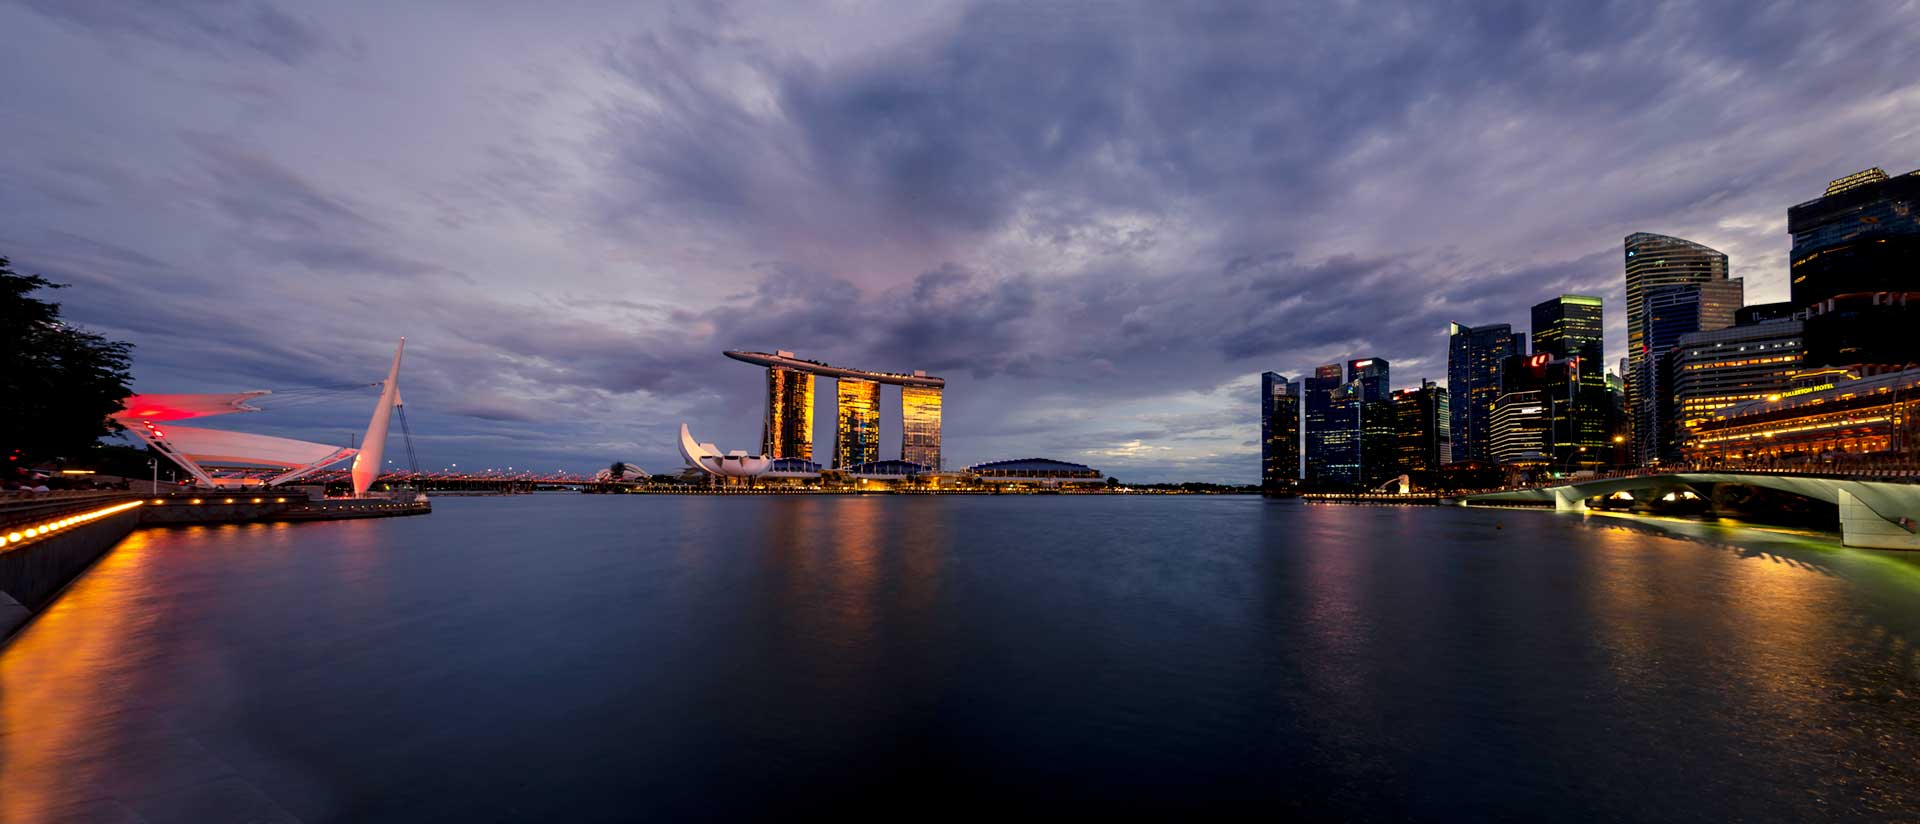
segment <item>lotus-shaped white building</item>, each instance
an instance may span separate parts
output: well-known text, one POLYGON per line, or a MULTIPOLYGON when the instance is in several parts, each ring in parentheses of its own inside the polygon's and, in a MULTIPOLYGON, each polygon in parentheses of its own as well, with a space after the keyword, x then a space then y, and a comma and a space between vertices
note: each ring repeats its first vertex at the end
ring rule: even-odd
POLYGON ((772 465, 772 459, 763 455, 751 455, 742 449, 723 453, 714 444, 697 442, 690 433, 688 426, 684 422, 680 429, 680 450, 688 465, 702 470, 716 477, 729 478, 751 478, 766 473, 772 465))

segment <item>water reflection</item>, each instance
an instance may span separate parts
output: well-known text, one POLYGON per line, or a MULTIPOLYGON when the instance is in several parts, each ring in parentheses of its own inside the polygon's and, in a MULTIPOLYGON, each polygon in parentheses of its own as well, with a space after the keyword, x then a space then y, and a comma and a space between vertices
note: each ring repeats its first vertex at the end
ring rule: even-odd
POLYGON ((1834 548, 1804 536, 1759 540, 1714 524, 1683 540, 1595 518, 1475 510, 1322 506, 1251 499, 524 496, 449 501, 430 518, 293 526, 237 525, 142 532, 112 553, 0 655, 0 821, 105 818, 267 818, 280 813, 311 820, 687 818, 785 814, 907 794, 964 810, 1055 805, 1083 815, 1179 815, 1197 797, 1322 818, 1546 819, 1576 808, 1600 818, 1895 818, 1920 816, 1918 764, 1920 566, 1882 554, 1834 548))

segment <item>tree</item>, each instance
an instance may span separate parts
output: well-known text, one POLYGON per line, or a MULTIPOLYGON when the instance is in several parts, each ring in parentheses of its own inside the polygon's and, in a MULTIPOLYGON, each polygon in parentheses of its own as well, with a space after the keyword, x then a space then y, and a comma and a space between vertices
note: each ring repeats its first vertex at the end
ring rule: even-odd
POLYGON ((122 408, 122 400, 130 394, 131 345, 78 329, 60 321, 60 305, 32 297, 37 290, 65 288, 37 275, 15 274, 7 258, 0 257, 0 365, 0 446, 11 465, 60 457, 77 457, 90 451, 100 437, 120 429, 108 417, 122 408))

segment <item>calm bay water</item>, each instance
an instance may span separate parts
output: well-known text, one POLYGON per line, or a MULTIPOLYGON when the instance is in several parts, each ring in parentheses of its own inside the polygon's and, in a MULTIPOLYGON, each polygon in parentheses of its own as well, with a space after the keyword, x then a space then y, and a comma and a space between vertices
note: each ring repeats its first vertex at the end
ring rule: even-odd
POLYGON ((1668 526, 1693 537, 1658 534, 1615 518, 1478 510, 1328 506, 1247 498, 539 496, 439 500, 431 517, 136 532, 0 653, 0 820, 586 820, 849 812, 913 817, 1034 809, 1078 814, 1239 813, 1355 818, 1791 819, 1920 817, 1920 558, 1832 547, 1831 542, 1701 526, 1668 526))

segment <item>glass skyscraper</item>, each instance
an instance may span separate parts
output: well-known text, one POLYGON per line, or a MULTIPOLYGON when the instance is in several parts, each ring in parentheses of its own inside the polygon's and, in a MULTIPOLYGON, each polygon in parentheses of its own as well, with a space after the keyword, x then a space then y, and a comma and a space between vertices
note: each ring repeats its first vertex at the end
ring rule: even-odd
POLYGON ((939 471, 941 463, 942 388, 904 385, 901 388, 902 427, 901 459, 939 471))
POLYGON ((1869 373, 1920 361, 1920 336, 1912 332, 1920 322, 1920 171, 1892 177, 1876 167, 1831 182, 1824 197, 1788 208, 1788 230, 1792 237, 1790 285, 1793 308, 1805 312, 1808 366, 1856 366, 1869 373))
POLYGON ((1645 351, 1628 382, 1630 412, 1634 433, 1635 459, 1644 466, 1657 459, 1671 461, 1679 456, 1680 439, 1675 424, 1678 413, 1674 391, 1674 366, 1680 341, 1687 334, 1729 328, 1742 301, 1743 283, 1736 278, 1692 283, 1668 284, 1649 288, 1644 295, 1641 324, 1645 351))
POLYGON ((837 424, 834 467, 842 469, 879 460, 880 414, 879 384, 871 381, 842 377, 836 380, 837 424))
POLYGON ((768 406, 763 429, 763 454, 776 458, 795 458, 813 460, 812 437, 814 406, 814 374, 772 366, 767 371, 767 392, 768 406))
POLYGON ((1360 466, 1361 401, 1356 387, 1344 379, 1340 363, 1319 366, 1312 376, 1304 378, 1305 433, 1305 482, 1318 488, 1350 488, 1358 485, 1361 479, 1360 466))
POLYGON ((1398 445, 1398 470, 1413 478, 1419 486, 1430 486, 1440 468, 1452 462, 1449 394, 1447 389, 1424 379, 1418 389, 1402 390, 1393 393, 1398 445))
POLYGON ((1657 406, 1664 400, 1670 403, 1670 396, 1663 398, 1651 384, 1661 368, 1647 363, 1666 353, 1676 342, 1680 333, 1729 327, 1740 304, 1739 280, 1728 278, 1728 260, 1726 254, 1689 240, 1645 232, 1628 235, 1624 241, 1624 262, 1628 342, 1627 403, 1633 431, 1634 452, 1642 462, 1662 453, 1661 440, 1639 429, 1658 415, 1657 406), (1648 292, 1659 287, 1731 283, 1735 286, 1713 286, 1700 295, 1699 325, 1676 332, 1659 347, 1649 337, 1648 292), (1727 295, 1732 295, 1731 305, 1723 304, 1727 295))
POLYGON ((1300 477, 1300 385, 1289 381, 1280 373, 1266 372, 1261 375, 1261 474, 1263 487, 1270 489, 1293 487, 1300 477))
POLYGON ((1608 456, 1611 432, 1609 425, 1610 404, 1607 394, 1604 352, 1604 324, 1602 299, 1593 296, 1565 295, 1532 306, 1533 353, 1568 362, 1577 383, 1568 388, 1568 397, 1552 399, 1556 403, 1553 434, 1557 466, 1578 469, 1596 469, 1612 460, 1608 456))
POLYGON ((1396 413, 1391 395, 1389 362, 1379 358, 1367 358, 1347 362, 1347 379, 1360 403, 1360 482, 1371 489, 1400 473, 1396 413))
POLYGON ((1494 405, 1501 392, 1501 370, 1508 357, 1526 353, 1525 333, 1513 333, 1509 324, 1495 324, 1472 327, 1454 323, 1449 325, 1448 386, 1451 404, 1449 426, 1454 461, 1490 461, 1488 441, 1494 405))
POLYGON ((1892 178, 1876 167, 1832 182, 1823 197, 1788 208, 1788 230, 1792 238, 1790 287, 1792 301, 1799 309, 1841 294, 1920 290, 1915 274, 1920 271, 1920 170, 1892 178))

